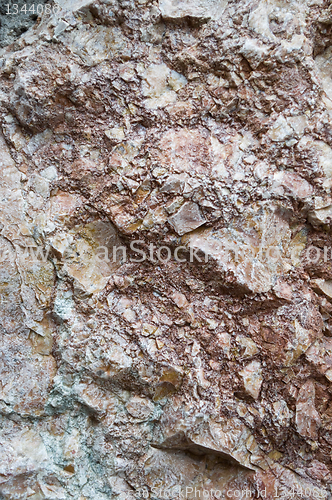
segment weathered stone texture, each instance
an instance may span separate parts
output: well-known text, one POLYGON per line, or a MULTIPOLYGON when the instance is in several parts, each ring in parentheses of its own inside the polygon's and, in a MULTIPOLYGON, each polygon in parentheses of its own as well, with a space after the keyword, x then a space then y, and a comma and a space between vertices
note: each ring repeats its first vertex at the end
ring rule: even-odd
POLYGON ((20 38, 10 31, 2 13, 0 72, 0 498, 7 500, 73 499, 78 500, 119 500, 179 498, 202 498, 207 490, 212 498, 332 498, 332 193, 332 9, 325 0, 159 0, 58 0, 58 8, 42 15, 20 38))

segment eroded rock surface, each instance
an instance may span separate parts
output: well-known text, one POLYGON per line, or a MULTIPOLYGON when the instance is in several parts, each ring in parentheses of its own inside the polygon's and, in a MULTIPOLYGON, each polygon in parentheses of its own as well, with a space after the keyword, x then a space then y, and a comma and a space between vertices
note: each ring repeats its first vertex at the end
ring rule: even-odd
MULTIPOLYGON (((324 0, 287 1, 177 0, 57 0, 21 38, 12 32, 0 54, 0 354, 0 498, 7 500, 73 499, 78 500, 193 498, 308 498, 332 498, 332 237, 332 65, 332 9, 324 0)), ((2 10, 2 33, 10 25, 2 10)))

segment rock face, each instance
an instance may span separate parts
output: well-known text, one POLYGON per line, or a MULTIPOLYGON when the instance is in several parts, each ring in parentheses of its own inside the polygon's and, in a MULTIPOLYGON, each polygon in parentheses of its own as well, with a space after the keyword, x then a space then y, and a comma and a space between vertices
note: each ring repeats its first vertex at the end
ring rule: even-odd
POLYGON ((37 5, 33 0, 17 0, 17 2, 7 2, 5 0, 0 3, 0 15, 1 19, 0 30, 0 46, 1 48, 12 43, 23 33, 27 31, 30 27, 34 25, 38 18, 38 15, 42 14, 45 8, 46 0, 40 0, 37 5))
POLYGON ((286 1, 166 0, 60 0, 45 4, 37 21, 17 1, 18 14, 6 14, 7 4, 1 4, 0 109, 0 498, 6 500, 74 499, 79 500, 198 498, 332 499, 332 190, 332 8, 323 0, 286 1))

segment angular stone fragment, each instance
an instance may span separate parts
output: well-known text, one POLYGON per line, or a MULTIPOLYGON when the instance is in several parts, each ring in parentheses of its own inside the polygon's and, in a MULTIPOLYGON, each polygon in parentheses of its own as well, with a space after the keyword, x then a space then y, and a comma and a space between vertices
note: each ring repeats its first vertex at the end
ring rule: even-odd
POLYGON ((313 188, 306 180, 295 174, 290 172, 286 172, 282 171, 283 172, 278 172, 274 174, 274 180, 276 184, 284 187, 286 191, 290 192, 294 197, 299 199, 303 199, 307 198, 311 196, 313 192, 313 188))
POLYGON ((325 295, 330 299, 332 299, 332 280, 329 280, 317 279, 313 282, 313 286, 325 295))
POLYGON ((300 435, 314 440, 318 438, 318 430, 321 424, 320 416, 315 407, 315 386, 313 381, 309 380, 300 388, 296 404, 296 426, 300 435))
POLYGON ((277 142, 284 141, 287 139, 291 138, 294 132, 293 130, 288 124, 286 120, 283 116, 280 116, 272 126, 268 134, 270 136, 271 140, 277 142))
POLYGON ((322 185, 327 188, 331 186, 332 168, 332 149, 325 141, 321 140, 315 140, 310 136, 304 135, 297 145, 299 151, 304 151, 309 149, 315 153, 317 158, 318 164, 322 171, 323 175, 325 179, 322 185))
POLYGON ((154 410, 154 406, 152 402, 144 398, 139 397, 135 396, 127 403, 126 408, 127 410, 132 416, 141 420, 147 420, 154 410))
POLYGON ((249 338, 239 336, 235 338, 240 345, 240 346, 245 349, 245 350, 241 357, 245 358, 249 358, 255 355, 259 352, 257 345, 249 338))
POLYGON ((22 488, 23 492, 27 492, 28 486, 23 479, 25 475, 30 476, 30 485, 37 487, 37 474, 41 472, 50 459, 40 434, 37 430, 26 428, 20 429, 20 425, 14 424, 8 428, 6 425, 1 428, 1 440, 6 439, 1 448, 0 457, 1 468, 0 469, 3 480, 0 487, 0 491, 6 491, 5 481, 13 480, 12 488, 8 487, 7 493, 11 496, 11 492, 22 488), (20 473, 15 482, 16 471, 20 471, 20 473))
POLYGON ((294 326, 294 334, 291 339, 286 346, 286 356, 285 354, 286 365, 289 366, 295 363, 300 356, 308 350, 308 349, 313 343, 318 335, 312 330, 308 330, 302 327, 299 322, 295 319, 294 326))
POLYGON ((220 18, 229 0, 192 0, 194 1, 186 0, 159 0, 159 7, 163 17, 173 19, 180 19, 186 17, 191 17, 201 19, 216 19, 220 18))
POLYGON ((59 0, 58 5, 60 5, 62 9, 72 11, 74 12, 78 10, 88 6, 91 5, 93 0, 59 0))
POLYGON ((292 416, 292 412, 289 409, 286 402, 284 400, 280 400, 273 403, 273 409, 274 413, 273 417, 279 424, 280 425, 284 427, 288 427, 290 424, 290 420, 292 416))
POLYGON ((190 232, 204 224, 206 222, 201 213, 197 204, 192 202, 186 202, 173 216, 168 219, 168 221, 179 235, 183 235, 190 232))
POLYGON ((266 45, 255 39, 246 39, 241 51, 243 55, 247 60, 252 68, 256 69, 259 65, 267 56, 269 52, 269 47, 266 45))
POLYGON ((306 352, 306 357, 310 363, 314 364, 320 374, 326 374, 326 377, 329 379, 331 367, 332 367, 332 340, 329 338, 323 337, 315 341, 306 352))
POLYGON ((329 223, 332 219, 332 205, 330 205, 323 208, 317 209, 309 213, 309 218, 310 222, 316 225, 323 225, 329 223))
POLYGON ((18 336, 6 335, 2 338, 0 343, 1 361, 0 375, 1 377, 1 386, 0 397, 2 405, 6 405, 7 409, 12 412, 16 412, 24 416, 38 416, 44 414, 44 409, 53 380, 56 373, 56 364, 55 359, 51 356, 49 351, 43 352, 33 337, 39 335, 32 332, 29 336, 27 334, 18 336))
POLYGON ((298 115, 294 116, 288 117, 287 122, 292 128, 297 136, 300 137, 302 136, 305 130, 308 125, 308 120, 306 115, 298 115))
POLYGON ((322 79, 323 88, 327 95, 330 99, 332 98, 331 79, 331 54, 332 50, 330 46, 326 50, 318 55, 315 60, 318 70, 322 79))
POLYGON ((258 361, 253 361, 242 370, 239 373, 243 379, 245 389, 248 394, 255 399, 258 399, 260 392, 261 386, 263 381, 261 365, 258 361))
POLYGON ((244 287, 256 293, 270 290, 275 280, 278 276, 288 272, 291 267, 292 260, 295 261, 301 250, 296 241, 291 242, 289 227, 286 221, 281 219, 277 212, 262 211, 257 213, 248 214, 239 221, 235 221, 226 228, 215 230, 210 228, 200 230, 182 238, 189 248, 198 249, 217 263, 216 273, 220 268, 220 273, 232 273, 234 277, 233 284, 244 287))
POLYGON ((62 36, 63 43, 67 45, 70 51, 75 55, 82 59, 85 64, 89 66, 93 66, 101 63, 111 57, 118 57, 121 53, 129 56, 130 52, 126 39, 123 35, 121 30, 117 27, 103 26, 97 26, 91 29, 82 29, 78 32, 74 30, 68 33, 64 33, 62 36))
POLYGON ((145 102, 147 108, 152 109, 168 106, 177 100, 176 92, 182 88, 187 84, 186 78, 182 75, 173 70, 171 71, 167 65, 163 64, 151 64, 143 74, 143 78, 142 91, 144 96, 149 97, 145 102))
POLYGON ((98 222, 76 227, 68 233, 59 233, 50 239, 52 247, 59 255, 62 266, 62 270, 68 273, 77 282, 77 289, 82 289, 89 293, 93 291, 102 290, 113 273, 119 266, 119 261, 121 252, 117 253, 117 248, 121 246, 121 242, 113 225, 109 223, 99 221, 98 222))
POLYGON ((188 302, 184 294, 178 292, 174 292, 172 295, 172 299, 178 307, 182 309, 188 305, 188 302))

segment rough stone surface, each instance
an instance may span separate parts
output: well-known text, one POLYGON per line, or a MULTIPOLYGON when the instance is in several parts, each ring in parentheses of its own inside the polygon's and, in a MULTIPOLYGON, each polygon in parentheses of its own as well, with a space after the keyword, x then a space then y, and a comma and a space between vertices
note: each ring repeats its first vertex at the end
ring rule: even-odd
POLYGON ((0 53, 0 500, 127 500, 176 498, 332 499, 332 103, 332 9, 325 0, 159 0, 60 0, 36 20, 5 15, 6 3, 1 2, 0 53))
POLYGON ((42 15, 47 0, 39 0, 36 2, 33 0, 18 0, 14 2, 7 0, 0 0, 0 47, 3 47, 12 43, 23 33, 27 31, 32 26, 35 24, 41 14, 42 15))

